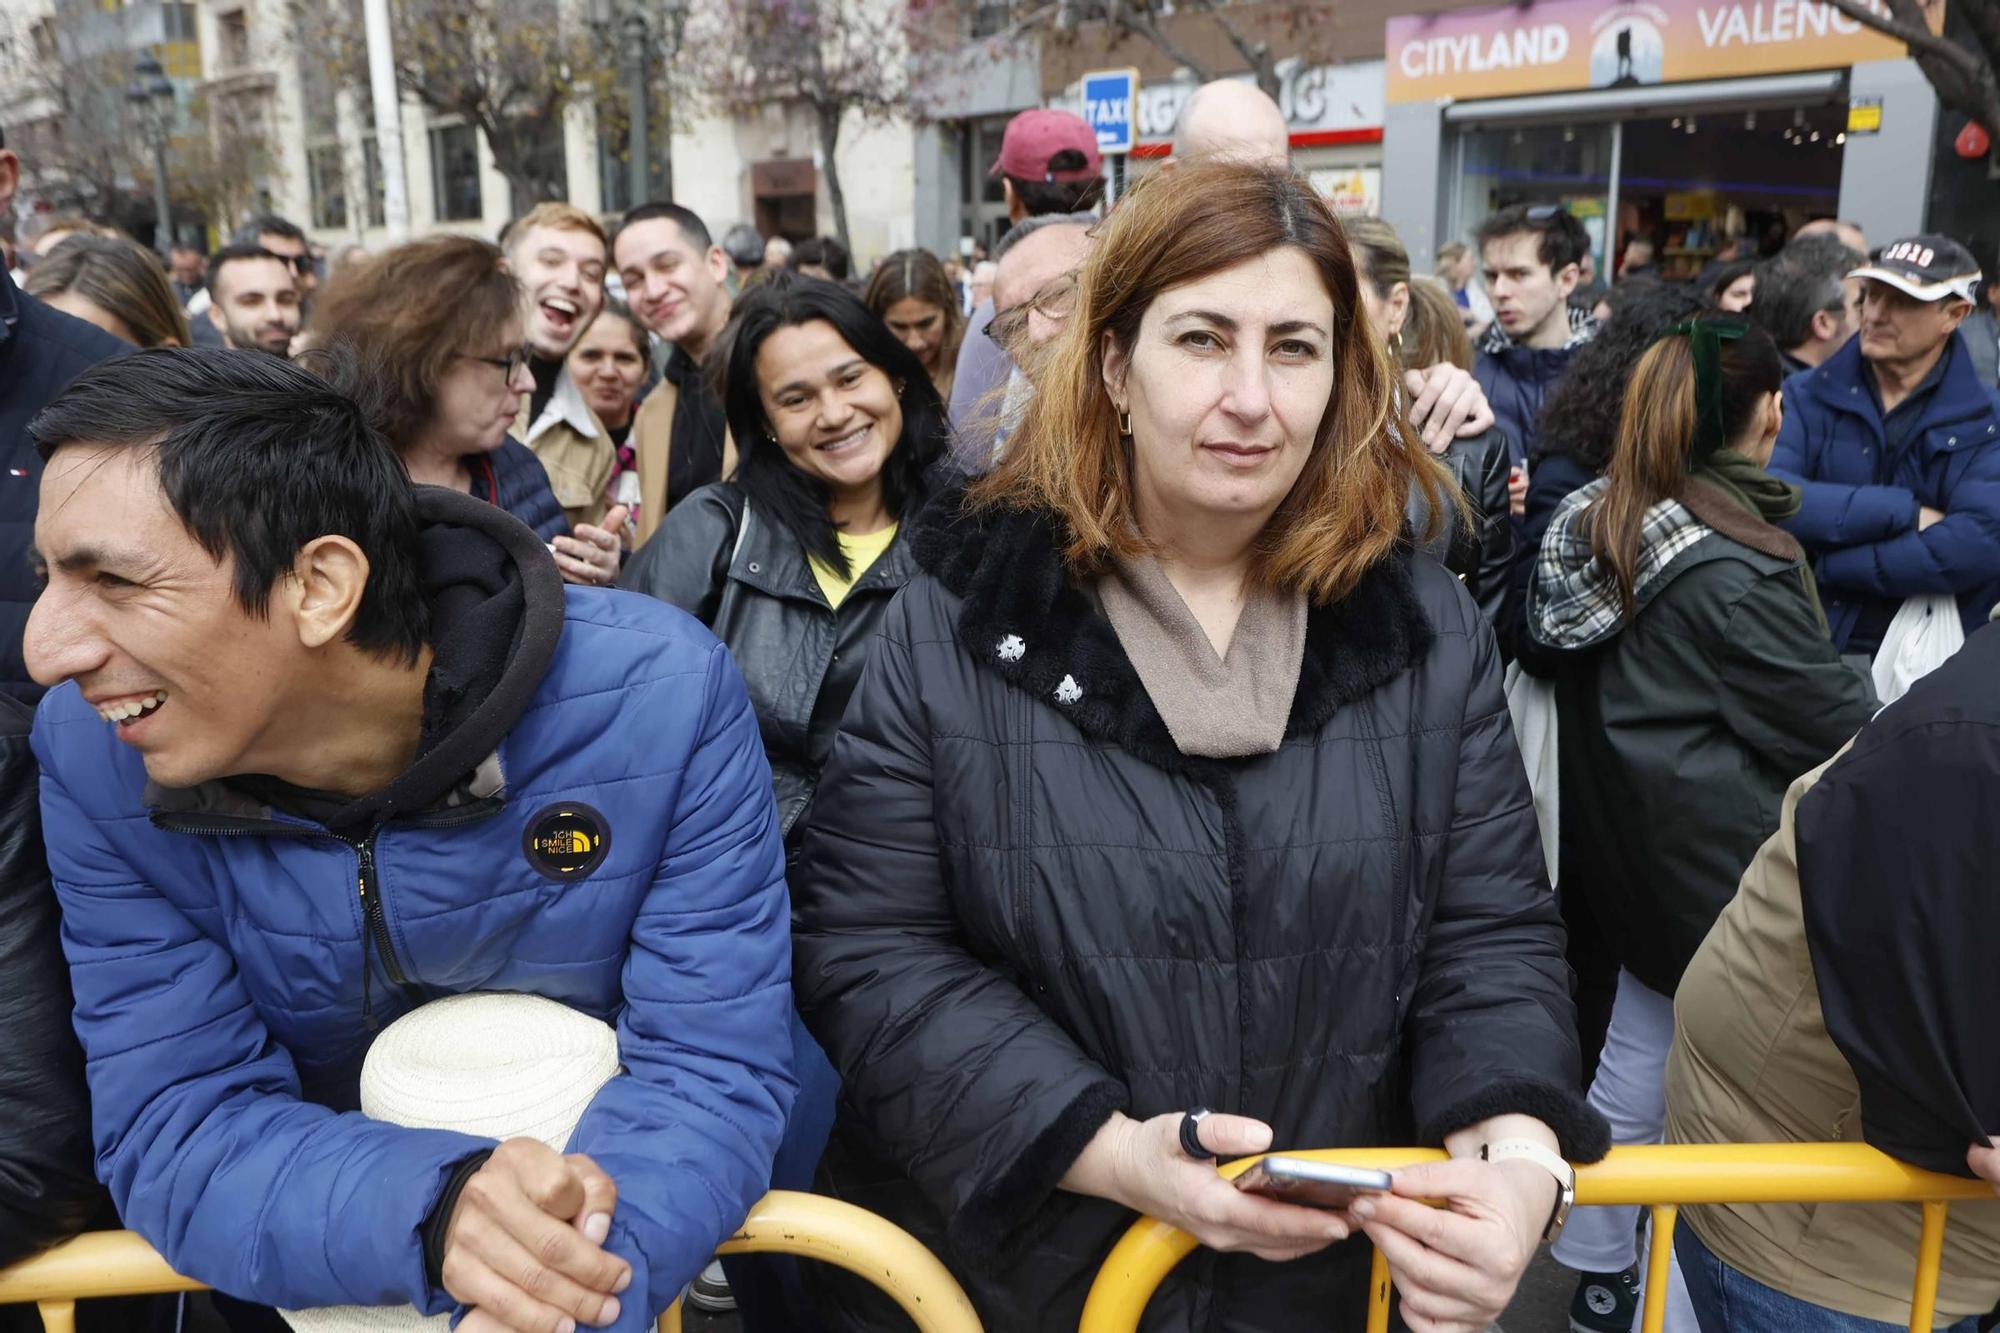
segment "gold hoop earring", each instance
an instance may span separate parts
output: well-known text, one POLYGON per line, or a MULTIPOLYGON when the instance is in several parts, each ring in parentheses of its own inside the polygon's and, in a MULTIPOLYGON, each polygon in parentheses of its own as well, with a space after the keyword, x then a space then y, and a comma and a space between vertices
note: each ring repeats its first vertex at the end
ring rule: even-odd
POLYGON ((1133 433, 1131 416, 1127 410, 1119 409, 1119 432, 1122 437, 1129 438, 1133 433))
POLYGON ((1397 355, 1397 359, 1400 360, 1403 352, 1403 342, 1402 333, 1399 327, 1392 335, 1390 341, 1391 348, 1397 355))

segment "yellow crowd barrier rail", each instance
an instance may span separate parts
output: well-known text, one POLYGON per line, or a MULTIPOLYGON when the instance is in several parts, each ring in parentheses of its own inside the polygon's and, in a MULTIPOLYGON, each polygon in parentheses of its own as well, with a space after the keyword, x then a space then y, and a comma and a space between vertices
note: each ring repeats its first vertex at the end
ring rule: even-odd
MULTIPOLYGON (((1637 1205, 1649 1207, 1653 1224, 1642 1333, 1661 1333, 1677 1211, 1683 1205, 1739 1203, 1919 1203, 1922 1207, 1922 1229, 1915 1264, 1910 1330, 1925 1333, 1932 1329, 1948 1205, 1955 1200, 1994 1199, 1993 1187, 1985 1182, 1931 1173, 1906 1165, 1862 1144, 1643 1145, 1616 1149, 1601 1163, 1577 1169, 1576 1205, 1637 1205)), ((1141 1218, 1112 1249, 1089 1294, 1078 1333, 1135 1333, 1148 1301, 1173 1267, 1199 1246, 1192 1236, 1154 1218, 1141 1218)), ((1385 1170, 1446 1156, 1428 1149, 1333 1149, 1286 1152, 1287 1156, 1385 1170)), ((1386 1263, 1377 1252, 1370 1280, 1368 1333, 1387 1333, 1390 1309, 1390 1282, 1386 1263)), ((1221 1167, 1226 1178, 1240 1174, 1255 1159, 1243 1159, 1221 1167)))
MULTIPOLYGON (((981 1326, 966 1295, 942 1264, 910 1235, 881 1218, 849 1204, 804 1193, 773 1191, 757 1203, 737 1232, 719 1248, 722 1254, 766 1252, 785 1253, 835 1264, 875 1284, 897 1302, 923 1333, 981 1333, 981 1326)), ((197 1290, 205 1285, 177 1274, 136 1232, 87 1233, 13 1267, 0 1269, 0 1305, 30 1302, 38 1305, 47 1333, 74 1333, 76 1300, 98 1297, 142 1295, 197 1290)), ((681 1333, 678 1305, 660 1319, 661 1333, 681 1333)))

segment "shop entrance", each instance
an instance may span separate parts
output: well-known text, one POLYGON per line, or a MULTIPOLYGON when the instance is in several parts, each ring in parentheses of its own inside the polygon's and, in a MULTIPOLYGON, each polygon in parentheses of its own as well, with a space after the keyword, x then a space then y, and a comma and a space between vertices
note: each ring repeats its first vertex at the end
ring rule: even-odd
POLYGON ((1642 238, 1653 245, 1653 266, 1661 278, 1695 279, 1730 253, 1753 257, 1774 252, 1803 221, 1837 212, 1844 149, 1845 93, 1837 76, 1817 76, 1812 93, 1784 97, 1666 101, 1639 109, 1591 105, 1601 93, 1544 99, 1535 116, 1503 120, 1501 103, 1487 103, 1496 114, 1459 115, 1448 162, 1455 162, 1446 236, 1470 240, 1488 214, 1512 204, 1560 204, 1580 219, 1590 236, 1596 274, 1605 281, 1615 277, 1628 242, 1642 238), (1560 114, 1552 114, 1548 103, 1565 103, 1560 114))

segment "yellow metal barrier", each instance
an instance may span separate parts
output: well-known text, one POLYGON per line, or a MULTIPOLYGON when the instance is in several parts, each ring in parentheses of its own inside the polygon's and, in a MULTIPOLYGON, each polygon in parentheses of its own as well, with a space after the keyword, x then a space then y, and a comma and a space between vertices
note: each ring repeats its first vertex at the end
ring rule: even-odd
MULTIPOLYGON (((881 1287, 913 1320, 921 1333, 981 1333, 981 1326, 967 1297, 942 1264, 910 1235, 874 1214, 838 1201, 801 1193, 772 1191, 754 1206, 740 1229, 718 1251, 724 1254, 763 1252, 785 1253, 835 1264, 881 1287)), ((48 1333, 74 1333, 77 1299, 199 1290, 205 1285, 179 1275, 135 1232, 88 1233, 10 1268, 0 1269, 0 1304, 36 1302, 48 1333)), ((678 1305, 660 1319, 661 1333, 680 1333, 678 1305)))
MULTIPOLYGON (((1953 1200, 1994 1199, 1993 1188, 1985 1182, 1924 1172, 1861 1144, 1648 1145, 1615 1149, 1602 1163, 1577 1169, 1577 1205, 1642 1205, 1650 1208, 1653 1226, 1642 1333, 1661 1333, 1673 1236, 1679 1206, 1694 1204, 1816 1202, 1921 1203, 1923 1222, 1914 1280, 1910 1330, 1925 1333, 1932 1328, 1948 1205, 1953 1200)), ((1134 1333, 1149 1299, 1172 1268, 1199 1246, 1192 1236, 1155 1219, 1142 1217, 1111 1250, 1089 1294, 1078 1333, 1134 1333)), ((1389 1171, 1415 1162, 1444 1159, 1445 1154, 1428 1148, 1288 1151, 1287 1155, 1389 1171)), ((1370 1279, 1368 1333, 1384 1333, 1388 1326, 1390 1289, 1386 1263, 1378 1252, 1370 1279)), ((1242 1159, 1220 1168, 1227 1178, 1240 1174, 1255 1159, 1242 1159)))

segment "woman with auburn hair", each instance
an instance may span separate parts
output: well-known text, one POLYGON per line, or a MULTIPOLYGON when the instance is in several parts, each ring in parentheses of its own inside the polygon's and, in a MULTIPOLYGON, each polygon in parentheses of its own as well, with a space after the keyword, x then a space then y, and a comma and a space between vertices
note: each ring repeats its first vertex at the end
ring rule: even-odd
POLYGON ((950 400, 959 349, 966 323, 954 285, 941 261, 927 250, 911 249, 891 253, 879 262, 865 292, 864 305, 915 355, 945 402, 950 400))
POLYGON ((125 237, 75 234, 36 264, 27 275, 22 289, 52 307, 74 316, 140 348, 191 346, 189 325, 155 254, 125 237))
MULTIPOLYGON (((340 268, 316 298, 310 330, 314 347, 351 352, 381 371, 380 427, 399 452, 414 483, 450 486, 509 510, 548 542, 566 581, 609 586, 620 571, 620 549, 613 532, 590 528, 602 542, 575 536, 541 463, 529 448, 508 434, 533 383, 521 311, 521 284, 507 269, 500 248, 477 238, 443 235, 413 241, 340 268)), ((607 524, 614 532, 624 519, 620 513, 607 524)))
MULTIPOLYGON (((1395 375, 1362 307, 1354 261, 1326 204, 1293 174, 1209 161, 1139 183, 1105 223, 1058 341, 1032 367, 1037 390, 998 468, 966 491, 945 491, 913 537, 920 573, 887 611, 820 782, 794 879, 795 983, 804 1015, 844 1079, 838 1119, 818 1186, 895 1220, 951 1262, 989 1330, 1073 1328, 1095 1269, 1138 1210, 1174 1223, 1217 1251, 1180 1266, 1152 1303, 1151 1329, 1361 1327, 1371 1238, 1388 1256, 1413 1330, 1482 1330, 1505 1305, 1539 1238, 1561 1222, 1572 1160, 1601 1153, 1604 1129, 1581 1099, 1559 922, 1545 881, 1524 771, 1509 731, 1493 634, 1456 580, 1401 537, 1412 486, 1443 511, 1443 473, 1409 434, 1390 429, 1395 375), (1216 1175, 1212 1159, 1290 1146, 1442 1144, 1454 1160, 1397 1171, 1392 1191, 1331 1211, 1239 1191, 1216 1175)), ((823 1318, 840 1329, 881 1327, 882 1306, 850 1280, 818 1272, 823 1318)))
MULTIPOLYGON (((1844 663, 1830 640, 1808 565, 1795 538, 1777 526, 1800 507, 1799 490, 1765 472, 1782 420, 1783 361, 1768 334, 1744 318, 1713 312, 1674 324, 1640 357, 1631 375, 1606 473, 1562 501, 1543 539, 1527 606, 1527 631, 1556 674, 1564 855, 1562 892, 1581 895, 1618 970, 1612 1017, 1589 1097, 1621 1144, 1660 1142, 1665 1127, 1665 1065, 1675 1030, 1674 996, 1690 959, 1730 900, 1759 846, 1778 829, 1781 802, 1791 781, 1827 760, 1868 721, 1876 706, 1868 677, 1844 663)), ((1584 1209, 1553 1252, 1580 1275, 1571 1313, 1573 1329, 1630 1329, 1638 1298, 1636 1208, 1584 1209)), ((1668 1329, 1694 1329, 1676 1269, 1668 1329)))

